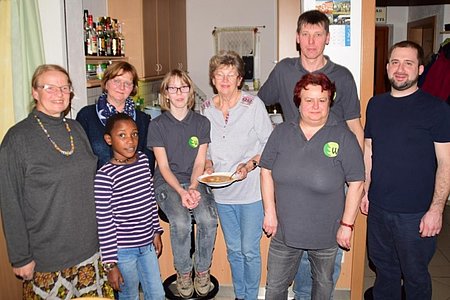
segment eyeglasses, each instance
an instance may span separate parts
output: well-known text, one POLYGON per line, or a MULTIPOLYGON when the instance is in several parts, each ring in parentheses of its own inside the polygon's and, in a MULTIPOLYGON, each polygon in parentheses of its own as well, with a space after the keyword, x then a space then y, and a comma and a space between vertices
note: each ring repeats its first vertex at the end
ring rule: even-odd
POLYGON ((173 87, 168 86, 166 90, 167 90, 169 94, 176 94, 179 90, 182 93, 188 93, 190 90, 190 86, 173 87))
POLYGON ((228 81, 232 81, 236 79, 238 76, 238 74, 231 73, 229 74, 215 73, 214 76, 216 80, 221 80, 221 81, 225 80, 226 77, 228 81))
POLYGON ((64 94, 69 94, 73 92, 73 87, 70 85, 57 86, 55 85, 49 84, 45 84, 43 85, 37 86, 37 87, 42 89, 48 93, 51 94, 56 94, 59 92, 63 93, 64 94))
POLYGON ((120 88, 130 89, 134 87, 134 86, 133 82, 126 81, 122 81, 118 79, 112 79, 111 81, 114 86, 120 88))

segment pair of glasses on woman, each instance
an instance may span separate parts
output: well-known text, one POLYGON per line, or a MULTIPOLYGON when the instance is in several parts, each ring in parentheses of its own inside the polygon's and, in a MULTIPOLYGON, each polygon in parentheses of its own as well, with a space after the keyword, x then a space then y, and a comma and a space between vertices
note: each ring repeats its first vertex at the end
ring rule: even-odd
POLYGON ((120 79, 112 79, 111 81, 114 86, 120 88, 128 89, 132 89, 134 86, 133 82, 118 80, 120 79))
POLYGON ((57 85, 48 84, 37 86, 45 91, 50 94, 56 94, 59 92, 63 93, 64 94, 69 94, 73 92, 73 88, 71 85, 55 86, 57 85))
POLYGON ((169 94, 176 94, 179 90, 182 93, 188 93, 190 90, 190 86, 173 87, 168 86, 166 89, 169 94))

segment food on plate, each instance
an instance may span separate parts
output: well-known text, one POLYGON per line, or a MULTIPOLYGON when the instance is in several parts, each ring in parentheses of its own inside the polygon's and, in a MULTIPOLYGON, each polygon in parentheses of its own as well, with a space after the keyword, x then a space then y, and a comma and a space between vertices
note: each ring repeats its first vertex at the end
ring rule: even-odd
POLYGON ((232 181, 233 180, 230 176, 222 175, 209 175, 211 176, 207 176, 203 178, 202 177, 202 181, 206 182, 207 183, 216 183, 232 181))

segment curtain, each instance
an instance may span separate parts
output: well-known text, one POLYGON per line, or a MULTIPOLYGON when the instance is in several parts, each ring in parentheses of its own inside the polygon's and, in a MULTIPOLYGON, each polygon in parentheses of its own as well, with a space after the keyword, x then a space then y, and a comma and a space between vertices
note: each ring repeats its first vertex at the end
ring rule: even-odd
POLYGON ((33 103, 31 95, 31 89, 30 85, 32 74, 37 66, 44 63, 44 51, 42 37, 38 4, 38 0, 0 0, 0 23, 2 36, 4 36, 3 43, 3 47, 0 47, 1 70, 0 81, 0 96, 2 100, 1 108, 0 133, 0 139, 4 136, 9 127, 26 117, 30 111, 33 103))

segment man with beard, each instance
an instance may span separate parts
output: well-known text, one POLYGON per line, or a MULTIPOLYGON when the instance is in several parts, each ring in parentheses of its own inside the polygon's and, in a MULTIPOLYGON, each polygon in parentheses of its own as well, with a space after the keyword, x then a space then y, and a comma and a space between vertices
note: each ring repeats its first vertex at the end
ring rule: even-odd
POLYGON ((423 50, 418 44, 408 41, 401 41, 390 48, 387 70, 388 77, 391 83, 391 92, 373 97, 369 102, 366 117, 364 158, 366 167, 366 188, 368 192, 361 204, 361 211, 368 216, 368 251, 369 257, 376 267, 376 278, 373 290, 373 299, 401 299, 401 285, 402 279, 407 299, 431 299, 432 288, 428 265, 434 254, 436 247, 436 237, 442 228, 442 215, 450 190, 450 107, 443 102, 418 88, 417 84, 418 76, 424 71, 423 50))

